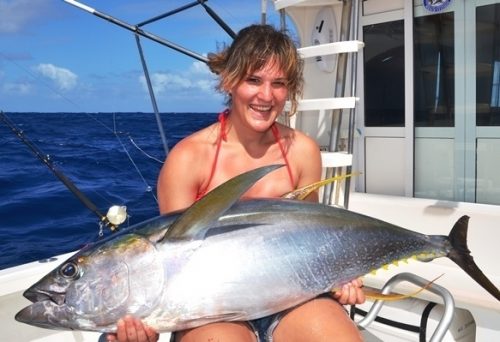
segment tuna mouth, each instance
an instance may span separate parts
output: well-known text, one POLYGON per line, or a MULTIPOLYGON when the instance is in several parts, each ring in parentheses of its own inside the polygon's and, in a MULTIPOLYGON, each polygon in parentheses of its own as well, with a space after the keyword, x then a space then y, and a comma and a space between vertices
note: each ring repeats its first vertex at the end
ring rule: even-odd
POLYGON ((15 316, 16 321, 43 328, 54 329, 59 329, 58 319, 64 319, 67 315, 67 311, 68 309, 65 304, 65 294, 42 290, 35 288, 30 288, 23 293, 24 297, 31 301, 33 303, 19 311, 15 316))
POLYGON ((20 310, 15 316, 15 320, 19 322, 47 329, 62 329, 67 330, 72 328, 70 327, 66 327, 60 324, 60 323, 68 320, 68 314, 66 306, 61 306, 55 305, 52 301, 46 300, 44 301, 36 302, 20 310))
POLYGON ((58 305, 64 304, 65 300, 65 293, 60 293, 49 291, 45 291, 43 290, 30 288, 23 293, 23 296, 29 300, 33 303, 50 301, 58 305))

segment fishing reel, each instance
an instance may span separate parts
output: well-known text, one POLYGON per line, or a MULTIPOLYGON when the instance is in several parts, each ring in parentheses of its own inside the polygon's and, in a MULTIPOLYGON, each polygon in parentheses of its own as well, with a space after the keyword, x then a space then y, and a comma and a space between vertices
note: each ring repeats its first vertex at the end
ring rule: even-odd
POLYGON ((124 222, 128 216, 127 211, 127 206, 113 205, 108 210, 106 215, 101 218, 101 229, 100 236, 102 233, 102 226, 105 225, 109 227, 112 232, 118 230, 118 226, 124 222))

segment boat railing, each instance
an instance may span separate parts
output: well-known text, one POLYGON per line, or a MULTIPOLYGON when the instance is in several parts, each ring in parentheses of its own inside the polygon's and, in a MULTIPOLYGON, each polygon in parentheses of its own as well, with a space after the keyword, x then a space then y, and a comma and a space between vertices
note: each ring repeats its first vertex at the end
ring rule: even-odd
MULTIPOLYGON (((396 275, 389 279, 382 288, 381 292, 384 294, 390 293, 396 286, 402 282, 409 282, 421 287, 425 287, 425 289, 435 294, 441 298, 444 306, 444 312, 432 336, 429 341, 432 342, 437 342, 442 341, 452 322, 455 308, 455 303, 452 294, 445 288, 434 283, 429 284, 428 280, 416 275, 412 273, 404 272, 396 275)), ((382 300, 376 300, 364 318, 357 322, 357 325, 362 328, 367 329, 371 323, 373 323, 377 317, 385 302, 382 300)))

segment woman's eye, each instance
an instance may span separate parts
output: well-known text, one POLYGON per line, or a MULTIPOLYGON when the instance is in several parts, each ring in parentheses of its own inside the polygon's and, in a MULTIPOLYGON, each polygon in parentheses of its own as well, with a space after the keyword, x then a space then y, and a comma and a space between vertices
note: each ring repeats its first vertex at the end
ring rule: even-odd
POLYGON ((258 85, 256 84, 260 84, 260 79, 252 77, 251 77, 247 79, 247 82, 251 84, 258 85))
POLYGON ((73 262, 68 262, 61 267, 60 272, 61 275, 66 278, 77 278, 79 275, 79 267, 73 262))
POLYGON ((276 88, 280 88, 288 86, 286 85, 288 84, 284 81, 275 81, 274 83, 273 81, 273 86, 276 88))

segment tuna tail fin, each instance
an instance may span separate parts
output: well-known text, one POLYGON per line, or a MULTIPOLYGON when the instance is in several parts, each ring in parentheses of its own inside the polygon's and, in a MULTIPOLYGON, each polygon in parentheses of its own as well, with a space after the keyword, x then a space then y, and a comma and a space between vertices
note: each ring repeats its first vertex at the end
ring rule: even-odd
POLYGON ((469 217, 465 215, 456 222, 451 231, 448 238, 451 244, 452 248, 447 256, 466 272, 470 276, 486 290, 498 300, 500 301, 500 292, 496 286, 488 279, 475 263, 471 255, 467 245, 467 234, 469 217))

